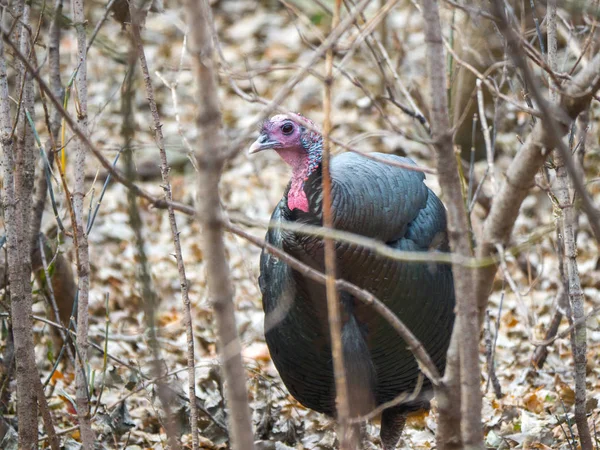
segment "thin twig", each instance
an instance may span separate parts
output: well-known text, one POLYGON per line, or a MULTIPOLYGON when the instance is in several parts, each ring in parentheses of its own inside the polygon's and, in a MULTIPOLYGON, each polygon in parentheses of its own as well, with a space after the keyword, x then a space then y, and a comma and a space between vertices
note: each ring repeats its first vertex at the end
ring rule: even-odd
MULTIPOLYGON (((497 399, 501 399, 502 395, 501 386, 495 371, 494 347, 494 343, 491 332, 491 323, 489 315, 488 313, 486 316, 486 321, 484 331, 485 353, 487 366, 488 378, 486 384, 486 393, 491 382, 497 399)), ((495 330, 495 335, 497 336, 499 330, 495 330)))
MULTIPOLYGON (((556 70, 557 64, 557 31, 556 14, 557 4, 555 0, 549 0, 546 17, 547 24, 548 58, 548 64, 552 70, 556 70)), ((553 315, 549 328, 546 333, 545 338, 546 341, 555 337, 563 316, 560 305, 566 293, 563 282, 558 288, 556 309, 553 315)), ((556 223, 557 243, 557 249, 561 278, 564 273, 563 266, 564 260, 564 256, 561 225, 557 219, 556 223)), ((536 368, 540 368, 544 365, 548 352, 547 346, 539 346, 534 351, 532 362, 536 368)), ((549 78, 549 98, 551 102, 556 103, 558 96, 551 80, 549 78)), ((548 194, 553 199, 550 193, 548 194)))
MULTIPOLYGON (((499 62, 489 67, 483 74, 470 64, 463 60, 452 48, 444 38, 444 43, 446 50, 452 54, 454 59, 457 63, 471 72, 484 84, 492 94, 513 105, 519 110, 527 113, 534 117, 541 117, 541 113, 531 107, 525 106, 500 91, 497 86, 488 79, 488 74, 500 67, 504 67, 507 63, 504 61, 499 62)), ((462 116, 454 127, 457 128, 463 122, 462 116)), ((465 111, 469 111, 469 104, 466 105, 465 111)))
MULTIPOLYGON (((544 347, 551 345, 556 341, 564 338, 570 336, 575 328, 583 324, 585 326, 587 320, 592 317, 596 315, 600 312, 600 305, 591 310, 586 314, 573 321, 569 326, 560 333, 555 333, 550 337, 548 337, 541 341, 535 340, 530 341, 532 345, 533 345, 539 348, 544 347)), ((558 325, 560 325, 560 320, 558 325)))
POLYGON ((492 143, 490 131, 489 129, 485 112, 484 98, 481 86, 482 82, 478 77, 476 82, 477 92, 477 98, 480 121, 485 143, 488 168, 494 194, 496 193, 498 188, 495 175, 494 160, 494 149, 492 143))
MULTIPOLYGON (((336 277, 336 254, 335 245, 333 239, 325 238, 324 243, 324 254, 326 281, 327 310, 330 336, 336 397, 336 409, 339 428, 338 436, 341 450, 350 450, 355 443, 351 442, 351 435, 348 428, 349 411, 348 386, 345 371, 344 354, 342 346, 342 330, 340 305, 335 281, 336 277)), ((331 118, 331 107, 332 87, 334 80, 332 76, 333 64, 333 50, 330 46, 327 52, 325 66, 326 75, 324 87, 323 106, 324 115, 323 132, 322 181, 322 191, 323 227, 329 229, 333 229, 331 182, 330 165, 330 142, 329 135, 332 129, 331 118)), ((338 25, 341 6, 341 0, 336 0, 334 10, 332 22, 332 31, 338 25)))
POLYGON ((108 4, 106 5, 105 10, 102 16, 96 25, 91 35, 86 49, 86 53, 88 53, 93 44, 98 33, 103 25, 107 19, 109 14, 111 11, 112 7, 116 0, 110 0, 108 4))
MULTIPOLYGON (((584 175, 581 171, 567 173, 562 152, 558 151, 554 156, 556 172, 556 185, 555 194, 559 208, 562 212, 560 219, 560 225, 564 246, 564 252, 560 250, 559 255, 567 269, 561 273, 570 303, 570 309, 572 316, 568 318, 572 323, 584 317, 584 297, 577 262, 576 226, 577 222, 577 213, 569 191, 569 174, 572 184, 575 178, 583 179, 584 175)), ((585 323, 575 324, 571 336, 571 343, 575 369, 575 418, 582 450, 592 450, 593 445, 586 412, 586 390, 587 336, 585 323)), ((549 50, 548 57, 548 63, 552 70, 556 70, 556 49, 557 45, 556 30, 556 18, 557 0, 550 0, 547 13, 549 50)), ((557 99, 557 95, 550 82, 550 102, 555 103, 557 99)), ((569 157, 572 152, 568 149, 569 157)), ((590 221, 595 220, 590 216, 590 221)))
MULTIPOLYGON (((77 342, 76 375, 76 403, 83 450, 91 450, 94 446, 95 434, 91 426, 87 371, 88 355, 89 299, 90 275, 89 250, 84 215, 85 177, 86 144, 82 139, 75 139, 75 182, 73 192, 73 210, 75 218, 74 231, 74 241, 76 252, 78 283, 77 342)), ((78 102, 77 125, 84 135, 88 136, 87 94, 86 23, 83 0, 73 0, 73 21, 77 42, 77 57, 78 67, 75 79, 75 86, 78 102)))
MULTIPOLYGON (((41 234, 38 237, 38 242, 40 255, 42 262, 45 279, 45 283, 48 291, 51 307, 55 319, 59 324, 61 321, 60 314, 58 309, 51 276, 48 266, 46 255, 45 237, 41 234)), ((68 345, 69 339, 68 335, 64 330, 60 330, 60 334, 62 339, 62 345, 67 347, 66 350, 67 351, 71 362, 75 365, 75 356, 72 351, 72 350, 68 345)))
POLYGON ((381 404, 365 415, 350 419, 350 423, 361 423, 372 419, 382 413, 386 409, 405 403, 413 401, 417 398, 422 389, 424 378, 422 373, 419 373, 415 387, 411 393, 403 392, 391 400, 381 404))
POLYGON ((47 434, 50 447, 53 450, 60 450, 61 446, 54 426, 53 420, 45 395, 44 389, 39 378, 36 378, 36 391, 39 405, 44 424, 47 434))
MULTIPOLYGON (((188 283, 185 271, 178 228, 173 207, 169 203, 167 209, 175 251, 184 313, 184 323, 186 328, 188 368, 188 393, 190 400, 190 426, 192 434, 192 450, 197 450, 199 446, 198 425, 197 427, 198 413, 194 399, 195 395, 195 383, 194 338, 192 324, 191 307, 188 292, 188 283)), ((168 164, 162 127, 158 110, 154 97, 154 92, 142 41, 139 20, 140 12, 134 10, 133 2, 130 2, 130 14, 132 18, 131 30, 134 44, 137 50, 151 113, 153 118, 155 138, 159 150, 161 163, 162 186, 167 203, 172 201, 172 193, 169 173, 170 169, 168 164)))
MULTIPOLYGON (((164 365, 157 330, 156 311, 158 300, 152 281, 149 263, 145 247, 146 242, 143 227, 142 220, 137 202, 137 197, 133 191, 127 190, 129 223, 134 235, 134 243, 139 261, 137 274, 142 294, 144 313, 144 318, 148 333, 149 346, 152 354, 152 375, 158 377, 164 372, 164 365)), ((136 43, 132 38, 130 46, 127 75, 124 83, 121 108, 123 118, 121 131, 124 141, 124 156, 126 176, 133 182, 134 176, 133 150, 131 146, 134 136, 135 129, 133 105, 134 91, 133 86, 136 64, 136 43)), ((178 431, 175 417, 172 413, 172 395, 163 382, 157 384, 157 393, 165 414, 165 427, 169 446, 175 450, 179 450, 178 431)), ((137 16, 139 11, 132 11, 132 17, 137 16)))
POLYGON ((524 324, 526 328, 529 339, 532 339, 533 333, 533 328, 535 325, 535 320, 531 312, 527 307, 515 282, 508 269, 504 255, 505 255, 504 247, 500 244, 496 244, 497 253, 500 257, 500 267, 505 280, 506 280, 517 298, 517 304, 523 319, 524 324))

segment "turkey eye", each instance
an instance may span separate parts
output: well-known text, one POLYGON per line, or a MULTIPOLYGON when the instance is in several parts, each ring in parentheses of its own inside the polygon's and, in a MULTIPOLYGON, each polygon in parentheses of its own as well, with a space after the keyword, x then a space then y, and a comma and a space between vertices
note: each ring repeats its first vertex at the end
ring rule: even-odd
POLYGON ((281 128, 282 132, 287 135, 291 134, 293 131, 293 125, 289 123, 285 123, 281 128))

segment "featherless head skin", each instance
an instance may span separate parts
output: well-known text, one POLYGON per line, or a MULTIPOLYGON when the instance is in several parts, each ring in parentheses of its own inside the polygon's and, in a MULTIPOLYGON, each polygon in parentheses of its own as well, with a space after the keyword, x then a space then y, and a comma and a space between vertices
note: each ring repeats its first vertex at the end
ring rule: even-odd
POLYGON ((252 154, 269 149, 275 150, 279 155, 292 169, 292 176, 290 188, 288 195, 288 206, 290 210, 297 209, 308 213, 308 202, 303 187, 309 176, 317 170, 321 163, 322 155, 322 137, 320 133, 309 129, 300 123, 298 119, 308 123, 317 128, 312 121, 298 114, 282 114, 271 117, 262 124, 259 137, 249 148, 248 153, 252 154))

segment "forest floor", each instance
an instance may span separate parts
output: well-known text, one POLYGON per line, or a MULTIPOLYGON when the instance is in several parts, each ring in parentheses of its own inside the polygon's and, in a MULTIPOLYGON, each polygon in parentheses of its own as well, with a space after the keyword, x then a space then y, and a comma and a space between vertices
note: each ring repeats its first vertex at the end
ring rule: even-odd
MULTIPOLYGON (((499 270, 490 302, 488 330, 494 345, 494 365, 502 396, 497 398, 489 382, 485 340, 481 342, 482 388, 485 392, 483 412, 486 445, 491 448, 575 449, 573 360, 568 336, 552 343, 544 369, 535 369, 531 363, 535 340, 542 340, 556 306, 556 295, 560 280, 556 253, 555 212, 548 194, 537 187, 526 200, 514 231, 514 244, 526 243, 519 259, 507 256, 508 271, 518 288, 515 294, 499 270)), ((121 360, 109 359, 106 369, 101 352, 91 351, 90 369, 94 376, 94 402, 101 396, 99 412, 94 421, 99 444, 108 448, 166 448, 166 438, 152 384, 144 387, 142 375, 151 373, 152 360, 139 281, 139 260, 129 222, 126 189, 113 181, 104 198, 94 228, 89 237, 91 259, 90 338, 102 347, 108 335, 108 354, 121 360), (121 433, 114 434, 107 422, 122 419, 121 433)), ((245 92, 270 98, 313 53, 309 45, 318 45, 319 33, 327 35, 330 17, 310 1, 291 2, 305 13, 305 22, 276 1, 215 1, 214 16, 228 68, 220 71, 219 92, 228 138, 234 138, 251 123, 262 105, 242 99, 231 89, 229 77, 245 92), (243 74, 252 73, 252 83, 243 74)), ((236 313, 247 374, 253 422, 261 448, 327 449, 336 447, 333 421, 305 408, 289 395, 270 360, 263 333, 263 315, 258 280, 259 249, 228 233, 226 239, 235 297, 236 313)), ((173 171, 173 197, 191 205, 197 188, 192 167, 181 135, 194 144, 194 86, 189 55, 184 56, 179 70, 184 34, 182 7, 167 3, 165 13, 149 15, 143 37, 173 171), (178 111, 174 108, 172 94, 160 78, 176 85, 178 111)), ((154 289, 160 301, 156 313, 162 358, 169 373, 168 386, 187 395, 186 340, 177 268, 167 214, 140 200, 146 251, 154 289)), ((335 137, 356 143, 364 152, 374 150, 408 155, 424 167, 435 167, 431 149, 409 137, 424 135, 417 122, 387 102, 383 107, 390 120, 408 136, 379 131, 390 129, 364 93, 340 74, 333 88, 335 137)), ((104 25, 89 55, 90 122, 93 141, 112 159, 124 142, 121 136, 121 88, 127 69, 128 33, 112 18, 104 25)), ((215 322, 207 290, 199 226, 191 217, 177 215, 192 305, 199 397, 215 420, 225 421, 216 347, 215 322)), ((290 174, 273 151, 250 157, 243 150, 225 167, 221 190, 225 210, 265 222, 281 196, 290 174)), ((426 98, 425 47, 421 16, 411 2, 402 2, 389 16, 389 51, 401 77, 415 98, 426 98)), ((135 71, 135 157, 143 188, 162 196, 158 156, 139 68, 135 71)), ((588 311, 599 305, 600 274, 597 249, 584 216, 578 238, 580 270, 588 311)), ((596 315, 588 319, 588 404, 593 435, 600 426, 597 404, 600 398, 600 323, 596 315)), ((309 75, 285 101, 284 106, 322 123, 322 82, 309 75)), ((59 429, 67 429, 75 423, 70 400, 76 391, 70 369, 60 369, 53 379, 54 393, 50 401, 59 429)), ((432 412, 410 417, 400 449, 435 448, 435 401, 432 412)), ((506 106, 499 131, 496 164, 499 176, 520 145, 511 124, 530 120, 506 106)), ((381 80, 363 47, 343 67, 377 97, 381 95, 381 80)), ((226 434, 208 418, 202 418, 202 448, 226 448, 226 434)), ((38 323, 38 364, 46 375, 52 367, 48 326, 38 323)), ((75 34, 66 31, 62 41, 64 81, 75 66, 75 34)), ((598 101, 591 122, 588 157, 593 166, 600 159, 598 143, 598 101)), ((91 154, 88 161, 90 183, 97 199, 105 175, 91 154)), ((101 4, 90 4, 90 28, 102 14, 101 4)), ((377 422, 367 428, 373 446, 379 445, 377 422)), ((427 175, 428 185, 441 196, 435 175, 427 175)), ((481 211, 476 208, 473 214, 474 228, 481 222, 481 211)), ((476 162, 475 172, 482 175, 487 162, 476 162)), ((45 315, 45 305, 39 300, 35 313, 45 315)), ((600 202, 599 183, 589 187, 600 202)), ((261 238, 265 228, 258 226, 250 231, 261 238)), ((188 413, 182 401, 180 414, 184 423, 188 413)), ((76 448, 75 440, 68 440, 65 448, 76 448)), ((343 39, 339 47, 343 53, 348 43, 343 39)), ((313 68, 322 75, 323 62, 313 68)), ((71 254, 68 242, 62 249, 71 254)), ((560 332, 569 326, 564 319, 560 332)))

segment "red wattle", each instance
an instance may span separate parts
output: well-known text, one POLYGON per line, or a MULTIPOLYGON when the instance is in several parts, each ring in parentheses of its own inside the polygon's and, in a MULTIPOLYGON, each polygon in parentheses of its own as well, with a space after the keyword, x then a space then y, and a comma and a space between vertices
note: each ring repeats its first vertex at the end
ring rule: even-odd
POLYGON ((304 183, 300 180, 293 180, 289 191, 287 200, 288 204, 288 208, 291 210, 298 209, 302 211, 307 213, 309 211, 309 207, 308 200, 303 188, 304 183))

